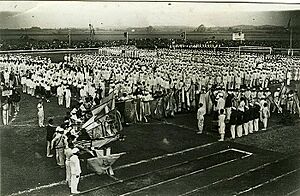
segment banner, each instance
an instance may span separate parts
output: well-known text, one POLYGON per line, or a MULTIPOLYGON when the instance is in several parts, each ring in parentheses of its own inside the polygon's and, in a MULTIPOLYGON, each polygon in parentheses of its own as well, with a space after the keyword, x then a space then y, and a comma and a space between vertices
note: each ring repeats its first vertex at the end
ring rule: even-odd
POLYGON ((105 171, 108 170, 115 162, 118 159, 123 155, 127 153, 120 153, 118 154, 113 154, 111 155, 98 157, 87 159, 87 165, 89 169, 93 171, 99 175, 100 175, 107 172, 105 171))
POLYGON ((244 35, 245 34, 240 32, 238 33, 233 33, 232 36, 232 40, 238 40, 242 41, 245 40, 244 35))
POLYGON ((115 136, 111 137, 105 138, 98 140, 92 140, 91 143, 91 147, 95 147, 99 148, 103 147, 103 146, 108 144, 112 142, 117 140, 119 136, 115 136))
POLYGON ((93 116, 100 114, 102 114, 102 112, 106 106, 108 104, 104 104, 100 105, 94 109, 92 111, 93 116))

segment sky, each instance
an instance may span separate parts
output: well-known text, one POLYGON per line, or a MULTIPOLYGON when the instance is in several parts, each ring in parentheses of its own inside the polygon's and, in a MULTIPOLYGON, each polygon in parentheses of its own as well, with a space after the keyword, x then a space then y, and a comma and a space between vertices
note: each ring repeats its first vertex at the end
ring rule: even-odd
MULTIPOLYGON (((292 12, 296 13, 299 22, 300 4, 276 4, 232 3, 213 3, 179 2, 174 1, 170 3, 166 2, 96 2, 92 1, 88 2, 78 1, 74 2, 70 1, 22 1, 15 2, 11 1, 0 2, 0 28, 28 28, 33 26, 37 26, 43 28, 87 28, 90 23, 96 28, 141 27, 150 26, 198 26, 203 23, 206 26, 223 26, 246 25, 276 25, 283 26, 287 24, 292 12), (298 10, 293 12, 289 10, 298 10)), ((296 18, 291 21, 297 25, 297 20, 296 18)), ((286 3, 291 2, 295 3, 295 1, 287 0, 286 3)))

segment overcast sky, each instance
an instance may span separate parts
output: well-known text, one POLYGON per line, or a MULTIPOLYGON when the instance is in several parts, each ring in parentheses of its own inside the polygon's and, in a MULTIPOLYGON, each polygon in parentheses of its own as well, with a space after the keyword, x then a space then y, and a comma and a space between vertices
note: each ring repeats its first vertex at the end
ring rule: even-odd
MULTIPOLYGON (((282 4, 250 4, 192 3, 186 3, 174 2, 170 3, 164 2, 107 2, 65 2, 49 2, 45 1, 39 2, 0 2, 0 28, 22 28, 36 26, 44 28, 66 28, 68 27, 87 28, 90 22, 96 27, 102 28, 119 27, 135 27, 163 25, 170 26, 176 25, 193 26, 198 26, 203 23, 206 26, 221 26, 246 25, 286 25, 290 16, 278 11, 289 10, 300 10, 300 4, 294 4, 290 5, 282 4)), ((298 21, 294 20, 294 23, 298 21)))

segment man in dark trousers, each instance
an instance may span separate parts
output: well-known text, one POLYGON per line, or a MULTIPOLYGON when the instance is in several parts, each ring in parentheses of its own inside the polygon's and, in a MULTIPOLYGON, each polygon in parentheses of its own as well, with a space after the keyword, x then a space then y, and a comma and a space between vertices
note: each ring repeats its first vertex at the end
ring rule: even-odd
POLYGON ((231 107, 231 111, 229 123, 230 124, 231 138, 234 139, 235 139, 236 134, 236 130, 237 120, 238 113, 235 107, 231 107))
POLYGON ((237 116, 237 135, 238 137, 242 137, 243 133, 243 129, 244 117, 244 108, 240 107, 239 107, 237 111, 238 115, 237 116))
POLYGON ((254 118, 255 120, 254 116, 255 110, 253 103, 249 103, 249 114, 248 112, 249 118, 249 133, 253 133, 254 129, 254 118))
POLYGON ((13 88, 12 95, 12 101, 14 108, 14 114, 16 115, 19 111, 19 103, 21 98, 20 94, 16 88, 13 88))
POLYGON ((230 120, 231 113, 232 107, 232 102, 234 98, 234 96, 231 90, 229 88, 228 93, 228 94, 225 100, 226 117, 227 122, 229 120, 230 120))
POLYGON ((254 129, 255 133, 257 131, 259 131, 259 124, 260 112, 261 108, 259 103, 257 102, 255 102, 253 113, 254 119, 254 129))
POLYGON ((55 132, 56 127, 53 124, 53 119, 50 119, 48 122, 48 124, 46 128, 47 133, 46 137, 47 143, 47 152, 46 156, 50 158, 53 157, 53 154, 51 154, 51 142, 53 138, 53 136, 55 132))

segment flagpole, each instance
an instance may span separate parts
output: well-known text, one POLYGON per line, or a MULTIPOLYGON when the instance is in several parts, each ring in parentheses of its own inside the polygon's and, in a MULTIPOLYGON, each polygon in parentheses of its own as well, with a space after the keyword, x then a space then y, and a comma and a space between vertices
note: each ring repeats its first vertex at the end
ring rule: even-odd
POLYGON ((290 32, 290 51, 292 57, 292 35, 293 29, 291 27, 290 32))
POLYGON ((69 30, 68 33, 68 37, 69 45, 69 49, 71 46, 71 30, 69 30))

